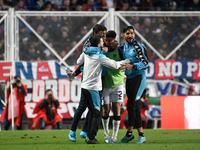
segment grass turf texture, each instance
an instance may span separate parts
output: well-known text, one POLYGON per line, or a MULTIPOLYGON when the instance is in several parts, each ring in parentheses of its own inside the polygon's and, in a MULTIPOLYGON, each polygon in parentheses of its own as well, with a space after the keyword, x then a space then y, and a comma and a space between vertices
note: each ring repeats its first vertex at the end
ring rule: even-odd
MULTIPOLYGON (((65 149, 72 150, 87 150, 91 149, 100 150, 104 149, 105 150, 109 149, 118 150, 127 150, 131 149, 144 150, 200 150, 200 130, 163 130, 159 129, 155 130, 151 129, 145 129, 144 132, 147 139, 147 143, 141 144, 136 144, 138 137, 136 130, 134 130, 135 139, 128 143, 124 144, 107 144, 104 142, 103 131, 104 130, 100 129, 96 137, 101 144, 86 144, 84 139, 80 138, 79 134, 80 134, 81 130, 77 130, 76 135, 77 139, 76 143, 69 141, 68 136, 70 130, 38 130, 4 131, 0 131, 0 150, 67 150, 65 149)), ((126 132, 126 130, 120 129, 118 135, 118 142, 122 139, 126 132)), ((109 131, 112 132, 112 130, 109 131)))

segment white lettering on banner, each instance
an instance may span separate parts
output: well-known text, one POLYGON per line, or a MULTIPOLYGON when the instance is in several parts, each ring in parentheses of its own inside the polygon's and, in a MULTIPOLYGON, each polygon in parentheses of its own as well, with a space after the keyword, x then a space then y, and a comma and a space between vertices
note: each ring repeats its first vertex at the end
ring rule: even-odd
POLYGON ((58 99, 57 94, 58 96, 58 92, 57 89, 58 91, 57 81, 55 80, 45 80, 45 88, 46 86, 45 91, 48 89, 51 89, 53 91, 53 95, 54 95, 56 99, 58 99))
POLYGON ((164 74, 168 77, 170 77, 170 74, 171 62, 165 62, 167 63, 161 62, 158 63, 159 67, 159 71, 158 76, 160 77, 164 76, 164 74))
MULTIPOLYGON (((47 67, 46 69, 44 66, 42 66, 37 69, 41 72, 48 72, 49 71, 47 67)), ((48 77, 43 77, 46 78, 48 79, 48 77)))
POLYGON ((22 84, 23 82, 27 87, 29 90, 25 99, 26 102, 31 102, 29 101, 33 100, 33 102, 40 102, 38 101, 45 97, 45 90, 48 89, 52 89, 55 97, 56 98, 60 101, 58 102, 69 102, 70 100, 74 102, 78 102, 80 101, 81 85, 80 79, 74 79, 71 85, 71 81, 67 79, 62 79, 54 80, 50 79, 48 80, 22 80, 22 84), (70 89, 73 89, 77 91, 73 91, 70 89), (31 91, 32 89, 32 93, 31 91))
POLYGON ((60 103, 60 105, 58 109, 57 110, 58 114, 63 118, 62 112, 63 113, 67 113, 68 110, 66 104, 64 103, 60 103))
POLYGON ((154 74, 154 64, 151 62, 149 62, 149 66, 147 70, 146 71, 146 76, 148 77, 152 77, 154 74))
POLYGON ((26 102, 25 107, 27 118, 32 118, 36 117, 37 114, 33 114, 33 111, 36 105, 36 103, 27 103, 26 102))
MULTIPOLYGON (((67 106, 70 116, 73 117, 77 108, 78 108, 79 103, 67 103, 67 106)), ((85 118, 87 114, 88 110, 88 108, 87 108, 82 115, 81 118, 85 118)))
POLYGON ((199 64, 199 68, 198 77, 200 77, 200 62, 199 64))
POLYGON ((80 79, 75 79, 71 81, 71 101, 74 102, 79 102, 80 101, 81 89, 81 83, 80 79))
POLYGON ((45 81, 43 80, 33 80, 32 94, 33 94, 32 98, 33 102, 39 102, 43 97, 44 99, 45 93, 45 81))
POLYGON ((192 73, 196 71, 198 67, 198 65, 194 62, 187 62, 188 69, 187 72, 186 76, 188 77, 192 77, 194 75, 192 73))
POLYGON ((35 62, 30 63, 32 64, 32 67, 33 79, 37 79, 37 72, 38 74, 37 69, 37 64, 39 63, 35 62))
POLYGON ((182 73, 182 63, 178 62, 174 62, 172 65, 172 75, 175 76, 180 76, 182 73))
MULTIPOLYGON (((28 63, 26 62, 22 62, 22 63, 24 67, 25 72, 28 72, 28 63)), ((22 72, 21 70, 20 73, 21 71, 20 75, 21 79, 26 79, 26 78, 22 72)))
POLYGON ((69 102, 70 100, 70 89, 71 91, 70 85, 70 81, 66 79, 59 79, 58 82, 58 98, 59 102, 69 102))

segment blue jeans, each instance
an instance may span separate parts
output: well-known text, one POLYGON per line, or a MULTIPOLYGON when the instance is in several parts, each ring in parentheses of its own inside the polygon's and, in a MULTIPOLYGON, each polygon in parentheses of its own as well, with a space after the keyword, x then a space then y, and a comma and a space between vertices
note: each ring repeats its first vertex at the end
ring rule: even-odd
MULTIPOLYGON (((41 118, 40 121, 40 129, 44 130, 46 128, 46 124, 43 118, 41 118)), ((56 124, 57 126, 56 130, 57 129, 62 129, 62 121, 61 121, 56 124)), ((55 129, 55 125, 53 128, 55 129)))
MULTIPOLYGON (((83 113, 86 109, 87 108, 87 104, 85 99, 81 91, 81 96, 80 100, 79 105, 74 115, 71 126, 70 130, 75 131, 76 131, 79 121, 83 113)), ((87 126, 88 118, 88 114, 87 114, 84 124, 83 129, 81 129, 85 132, 87 132, 87 126)))

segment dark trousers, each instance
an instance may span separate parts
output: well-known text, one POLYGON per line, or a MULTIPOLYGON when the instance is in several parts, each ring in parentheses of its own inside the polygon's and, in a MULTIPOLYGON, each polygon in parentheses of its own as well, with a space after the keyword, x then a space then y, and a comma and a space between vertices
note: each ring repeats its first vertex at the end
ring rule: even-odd
MULTIPOLYGON (((81 91, 81 96, 80 100, 79 105, 74 115, 70 129, 70 130, 75 131, 76 131, 79 121, 83 113, 86 109, 87 108, 87 104, 85 98, 82 93, 81 91)), ((81 129, 85 132, 87 132, 88 115, 89 114, 87 114, 84 124, 83 129, 81 129)))
MULTIPOLYGON (((5 130, 8 130, 11 124, 11 121, 10 123, 7 119, 4 127, 5 130)), ((20 126, 17 126, 17 130, 22 130, 22 116, 21 119, 20 126)))
POLYGON ((127 103, 128 119, 128 126, 132 127, 135 123, 136 128, 142 127, 142 121, 140 111, 141 107, 141 103, 140 100, 135 101, 141 82, 142 79, 140 75, 137 76, 133 78, 129 79, 126 80, 126 91, 128 99, 127 103))
POLYGON ((97 135, 98 130, 101 120, 101 107, 100 109, 101 105, 100 94, 98 91, 98 95, 96 94, 98 96, 91 95, 91 94, 88 90, 84 89, 82 89, 82 92, 86 100, 88 108, 89 108, 88 117, 88 131, 87 135, 90 140, 91 140, 95 139, 96 133, 97 135))

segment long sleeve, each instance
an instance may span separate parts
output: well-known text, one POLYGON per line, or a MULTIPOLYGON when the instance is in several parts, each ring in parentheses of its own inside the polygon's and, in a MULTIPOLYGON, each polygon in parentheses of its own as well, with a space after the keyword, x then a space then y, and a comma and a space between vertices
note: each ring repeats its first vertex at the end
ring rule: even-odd
POLYGON ((45 106, 47 102, 48 101, 44 100, 37 106, 41 109, 43 109, 45 106))
POLYGON ((84 53, 82 53, 79 57, 77 61, 78 66, 79 65, 82 65, 84 62, 84 53))
POLYGON ((84 64, 81 65, 80 64, 76 70, 75 71, 77 77, 81 72, 81 66, 82 68, 84 64))
POLYGON ((54 100, 55 106, 57 109, 59 105, 59 104, 58 100, 56 100, 55 102, 54 100))
POLYGON ((25 89, 23 85, 19 88, 21 89, 23 94, 26 95, 27 94, 25 89))
POLYGON ((105 57, 101 57, 99 60, 102 65, 108 67, 109 68, 118 69, 122 66, 120 65, 126 62, 124 61, 115 61, 111 59, 108 59, 110 58, 103 56, 105 57))

